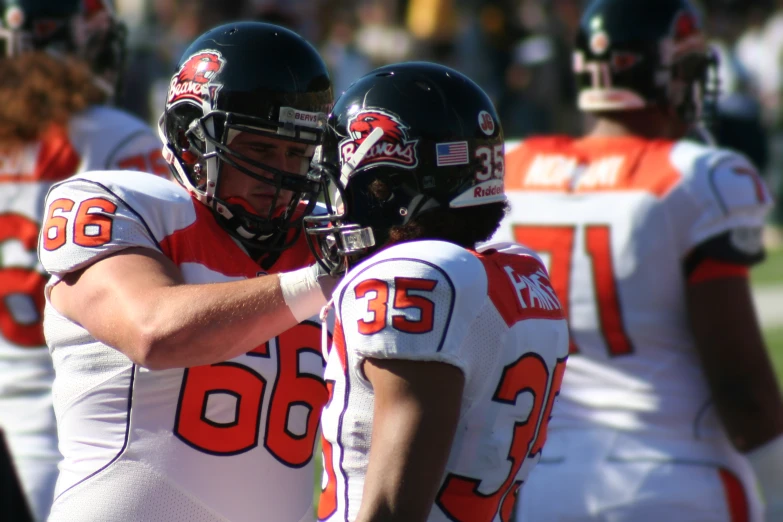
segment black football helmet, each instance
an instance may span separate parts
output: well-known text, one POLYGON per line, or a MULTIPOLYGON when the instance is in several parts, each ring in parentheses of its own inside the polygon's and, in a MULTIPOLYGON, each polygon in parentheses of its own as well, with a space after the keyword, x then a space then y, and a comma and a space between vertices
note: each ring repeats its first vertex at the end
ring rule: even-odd
POLYGON ((125 56, 126 30, 124 24, 117 20, 112 0, 0 0, 0 57, 12 57, 32 50, 45 50, 56 55, 73 55, 85 61, 93 72, 96 83, 112 98, 117 90, 125 56))
POLYGON ((408 62, 381 67, 360 78, 339 97, 327 123, 327 130, 319 162, 314 163, 313 178, 321 178, 327 214, 310 216, 305 219, 308 239, 315 256, 333 274, 343 269, 348 257, 366 255, 375 246, 384 245, 391 227, 402 225, 421 214, 437 208, 457 208, 506 201, 503 187, 504 171, 503 133, 493 104, 481 88, 463 74, 441 65, 423 62, 408 62))
POLYGON ((713 109, 717 94, 716 58, 708 47, 697 12, 688 0, 593 0, 587 6, 582 16, 573 59, 573 66, 578 85, 578 105, 580 110, 587 112, 622 111, 639 109, 651 106, 672 106, 684 121, 693 123, 713 109))
POLYGON ((301 229, 301 219, 314 208, 320 184, 307 177, 311 155, 322 139, 327 115, 333 101, 330 81, 326 66, 314 48, 296 33, 279 26, 258 22, 241 22, 218 26, 196 39, 184 53, 171 80, 166 106, 159 125, 165 156, 176 179, 200 201, 210 207, 221 225, 249 247, 263 251, 278 251, 293 245, 301 229), (231 148, 231 141, 240 131, 305 145, 310 150, 300 172, 286 172, 248 157, 231 148), (217 197, 221 182, 221 170, 226 164, 255 179, 272 185, 275 190, 269 214, 261 216, 243 206, 217 197), (278 203, 282 191, 293 193, 290 201, 282 211, 278 203))

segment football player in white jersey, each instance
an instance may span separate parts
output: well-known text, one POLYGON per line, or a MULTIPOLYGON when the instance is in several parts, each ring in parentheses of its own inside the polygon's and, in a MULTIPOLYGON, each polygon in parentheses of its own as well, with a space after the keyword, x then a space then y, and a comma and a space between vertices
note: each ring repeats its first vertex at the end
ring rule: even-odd
POLYGON ((567 310, 571 334, 569 366, 550 428, 548 446, 519 503, 520 520, 703 521, 763 520, 756 481, 766 502, 767 520, 783 520, 783 404, 754 312, 748 279, 748 268, 764 259, 761 230, 772 199, 752 164, 736 153, 683 138, 700 124, 700 110, 714 93, 706 78, 712 63, 695 9, 685 0, 593 0, 583 14, 573 59, 580 109, 593 117, 592 127, 584 137, 548 136, 531 138, 507 153, 506 191, 512 208, 495 239, 516 239, 534 249, 547 261, 553 286, 567 310))
POLYGON ((84 170, 131 169, 168 174, 157 137, 141 120, 105 104, 111 100, 120 71, 124 42, 124 29, 115 18, 108 2, 72 0, 0 0, 0 90, 3 102, 0 106, 0 301, 0 426, 5 430, 24 489, 36 519, 45 520, 52 501, 60 455, 57 449, 56 426, 50 390, 55 373, 45 344, 42 327, 46 276, 35 254, 40 224, 43 220, 43 199, 52 184, 84 170))
POLYGON ((331 215, 305 218, 317 258, 332 270, 351 267, 332 297, 335 322, 333 342, 324 344, 329 400, 322 416, 324 470, 317 518, 327 521, 507 521, 520 488, 540 456, 552 407, 563 376, 568 347, 567 323, 542 263, 530 250, 512 243, 491 245, 479 254, 475 243, 489 239, 505 212, 503 134, 494 107, 485 93, 467 77, 446 67, 421 61, 384 66, 357 80, 338 100, 328 122, 321 167, 331 182, 324 190, 331 215))
POLYGON ((311 45, 295 33, 275 25, 245 21, 216 27, 197 38, 184 53, 172 78, 160 126, 165 155, 179 184, 120 172, 94 172, 74 177, 51 188, 39 248, 40 260, 53 277, 47 287, 44 329, 55 365, 54 402, 63 457, 50 521, 253 521, 296 522, 312 520, 313 455, 320 413, 328 394, 323 378, 319 324, 305 321, 326 303, 324 285, 337 281, 320 272, 301 233, 301 219, 315 207, 319 181, 306 175, 332 101, 331 83, 323 61, 311 45))

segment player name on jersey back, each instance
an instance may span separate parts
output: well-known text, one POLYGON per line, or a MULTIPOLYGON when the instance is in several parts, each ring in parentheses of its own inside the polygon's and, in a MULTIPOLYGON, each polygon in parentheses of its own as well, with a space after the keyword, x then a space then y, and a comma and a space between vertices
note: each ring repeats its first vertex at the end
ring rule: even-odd
POLYGON ((621 169, 626 159, 622 156, 615 156, 602 159, 586 166, 580 165, 577 159, 559 155, 541 155, 535 157, 521 184, 525 188, 570 189, 576 191, 582 189, 615 187, 620 179, 621 169))

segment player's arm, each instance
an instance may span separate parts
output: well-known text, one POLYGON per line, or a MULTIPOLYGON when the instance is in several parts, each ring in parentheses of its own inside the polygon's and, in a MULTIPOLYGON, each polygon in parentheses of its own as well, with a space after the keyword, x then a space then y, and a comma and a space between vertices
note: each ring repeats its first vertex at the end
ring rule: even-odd
POLYGON ((176 266, 161 253, 149 248, 128 248, 94 263, 83 269, 68 274, 51 289, 50 299, 52 304, 63 316, 81 325, 98 340, 117 349, 139 365, 153 369, 193 366, 220 362, 247 352, 294 326, 302 319, 314 315, 325 302, 317 283, 315 268, 308 268, 280 276, 274 275, 233 282, 194 285, 185 284, 176 266))
POLYGON ((357 521, 423 521, 427 519, 444 475, 462 405, 463 390, 470 381, 471 364, 463 352, 469 349, 464 342, 476 313, 475 297, 486 295, 486 279, 479 261, 471 254, 456 247, 451 255, 420 260, 428 253, 419 251, 415 244, 395 247, 400 258, 377 262, 362 270, 361 275, 347 284, 338 297, 341 323, 345 332, 345 346, 352 362, 350 371, 357 375, 357 382, 371 389, 374 397, 373 424, 368 466, 357 521))
POLYGON ((783 427, 783 403, 778 385, 763 339, 752 301, 751 291, 747 276, 736 275, 717 278, 689 284, 686 291, 690 320, 703 368, 717 411, 734 446, 749 457, 762 487, 769 510, 776 509, 783 515, 783 427))
POLYGON ((407 521, 426 521, 431 510, 438 488, 441 483, 459 417, 464 380, 461 369, 446 363, 397 360, 367 359, 363 366, 364 372, 374 391, 375 401, 371 448, 362 501, 356 522, 407 521))
POLYGON ((755 449, 783 433, 783 403, 778 385, 763 339, 755 312, 748 277, 739 275, 733 276, 727 276, 689 284, 686 289, 690 320, 706 377, 720 415, 732 441, 738 450, 745 452, 755 449))
POLYGON ((778 509, 783 516, 783 431, 783 401, 763 339, 753 303, 747 269, 764 258, 761 234, 768 195, 750 166, 729 161, 713 173, 711 199, 705 205, 704 227, 712 227, 714 233, 697 244, 686 259, 685 270, 687 278, 686 293, 689 318, 705 376, 719 415, 731 441, 737 449, 747 455, 755 469, 770 509, 778 509), (721 205, 709 204, 720 199, 721 205))
POLYGON ((117 174, 99 173, 99 181, 87 176, 55 185, 47 197, 46 223, 42 227, 39 257, 45 269, 55 277, 49 295, 52 306, 66 318, 84 327, 94 337, 126 355, 137 364, 154 369, 192 366, 219 362, 247 352, 318 312, 326 300, 314 267, 283 274, 225 283, 186 285, 177 267, 162 253, 159 241, 191 224, 195 218, 193 203, 168 182, 151 178, 122 185, 117 174))

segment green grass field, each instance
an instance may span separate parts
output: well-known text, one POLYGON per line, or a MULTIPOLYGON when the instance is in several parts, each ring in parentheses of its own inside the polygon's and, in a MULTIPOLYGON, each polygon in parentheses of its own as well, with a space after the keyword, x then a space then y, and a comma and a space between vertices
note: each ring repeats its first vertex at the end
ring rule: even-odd
POLYGON ((766 260, 760 265, 752 270, 751 275, 751 279, 754 285, 777 284, 783 284, 783 247, 778 249, 768 251, 766 260))
POLYGON ((768 330, 764 332, 767 345, 775 368, 779 381, 783 387, 783 328, 778 328, 776 329, 768 330))
MULTIPOLYGON (((777 249, 768 251, 768 256, 764 263, 751 271, 751 279, 754 286, 783 285, 783 247, 777 249)), ((765 339, 780 383, 783 387, 783 327, 777 327, 772 329, 768 329, 764 331, 765 339)))

